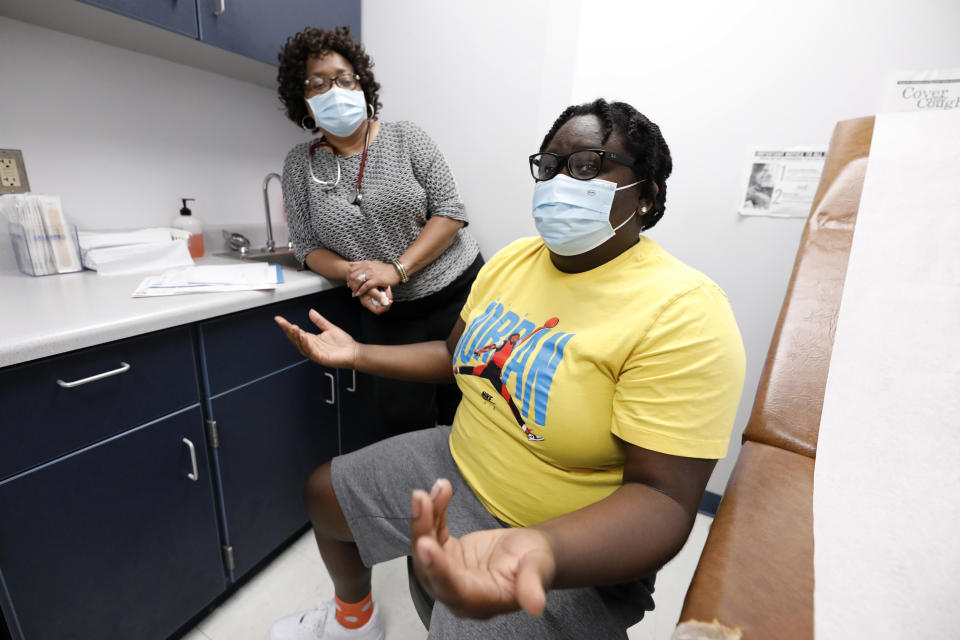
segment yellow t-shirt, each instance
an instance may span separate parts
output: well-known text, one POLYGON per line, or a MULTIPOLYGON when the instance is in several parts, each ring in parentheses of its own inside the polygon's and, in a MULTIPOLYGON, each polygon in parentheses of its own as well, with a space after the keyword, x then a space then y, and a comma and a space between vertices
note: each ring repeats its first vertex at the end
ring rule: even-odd
POLYGON ((725 455, 743 384, 745 363, 741 337, 725 294, 707 277, 677 260, 643 235, 638 244, 609 262, 583 273, 565 274, 553 265, 541 238, 521 238, 496 254, 480 271, 461 315, 467 325, 455 351, 453 365, 463 397, 454 420, 450 443, 451 453, 469 485, 492 514, 512 526, 527 526, 587 506, 608 496, 622 484, 623 441, 658 452, 687 457, 721 458, 725 455))

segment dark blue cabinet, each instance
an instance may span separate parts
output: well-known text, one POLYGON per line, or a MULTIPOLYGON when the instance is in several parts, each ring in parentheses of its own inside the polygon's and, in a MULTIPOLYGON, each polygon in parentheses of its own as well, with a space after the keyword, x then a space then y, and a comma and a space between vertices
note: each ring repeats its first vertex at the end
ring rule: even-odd
POLYGON ((79 0, 84 3, 105 9, 194 38, 199 38, 196 0, 79 0))
POLYGON ((376 438, 374 432, 357 427, 371 409, 369 376, 322 367, 302 358, 272 319, 279 314, 309 329, 308 309, 313 308, 356 336, 360 309, 345 287, 0 370, 0 639, 8 632, 15 640, 58 638, 168 638, 308 523, 302 496, 307 475, 342 450, 351 450, 376 438), (346 423, 349 435, 341 442, 341 427, 346 423))
POLYGON ((328 29, 348 25, 354 38, 360 39, 361 3, 357 0, 283 0, 265 3, 261 0, 197 0, 201 41, 277 66, 277 55, 289 36, 308 27, 320 27, 328 29))
POLYGON ((200 406, 195 406, 146 425, 0 483, 0 569, 12 605, 7 622, 16 638, 21 631, 25 639, 164 639, 224 590, 225 583, 200 406))
POLYGON ((377 420, 374 406, 371 400, 373 396, 373 379, 370 375, 349 370, 339 370, 340 432, 341 453, 347 453, 361 448, 378 440, 377 420))
POLYGON ((334 371, 304 361, 289 368, 212 399, 212 414, 216 421, 219 438, 218 450, 227 527, 235 565, 235 576, 240 578, 308 522, 303 500, 303 488, 309 473, 338 453, 337 403, 334 371))
POLYGON ((274 66, 278 64, 277 56, 288 37, 308 27, 332 28, 349 25, 353 37, 359 40, 361 36, 361 0, 274 0, 269 2, 262 0, 78 0, 83 3, 101 8, 193 38, 209 44, 274 66))
POLYGON ((309 362, 292 346, 272 318, 278 314, 308 330, 312 326, 307 314, 312 307, 347 330, 356 323, 357 305, 350 298, 345 287, 235 314, 201 323, 199 333, 210 397, 209 418, 215 421, 219 444, 214 452, 220 471, 226 540, 232 554, 234 578, 238 579, 309 522, 303 501, 303 486, 310 472, 340 452, 337 371, 309 362))
POLYGON ((351 302, 344 288, 273 304, 206 321, 200 324, 206 372, 210 394, 214 396, 304 360, 303 356, 294 348, 275 322, 274 317, 279 315, 307 330, 316 330, 308 318, 309 309, 315 308, 335 322, 344 316, 343 308, 351 302))
POLYGON ((7 368, 0 371, 0 479, 4 478, 198 402, 199 394, 193 344, 187 328, 178 328, 7 368))

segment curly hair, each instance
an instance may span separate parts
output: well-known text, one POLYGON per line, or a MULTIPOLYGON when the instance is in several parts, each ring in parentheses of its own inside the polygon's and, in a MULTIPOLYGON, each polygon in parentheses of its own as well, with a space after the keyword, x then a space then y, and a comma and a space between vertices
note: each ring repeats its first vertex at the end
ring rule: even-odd
POLYGON ((634 170, 640 178, 648 179, 641 185, 641 195, 654 201, 653 209, 641 217, 642 229, 651 229, 663 216, 665 211, 666 191, 666 180, 672 172, 672 160, 669 149, 658 126, 630 105, 622 102, 609 103, 601 98, 591 103, 570 106, 559 116, 543 140, 539 151, 544 151, 560 128, 573 117, 585 115, 595 115, 601 120, 603 127, 603 143, 607 142, 615 127, 623 135, 627 149, 637 160, 634 170), (653 182, 658 186, 658 192, 654 195, 653 182))
POLYGON ((279 100, 284 106, 287 117, 299 126, 303 120, 309 113, 304 98, 304 87, 307 60, 312 56, 335 52, 344 57, 351 65, 358 76, 367 103, 378 113, 382 106, 379 100, 379 85, 376 81, 372 69, 374 65, 362 44, 351 38, 349 26, 342 26, 332 31, 315 28, 308 28, 290 37, 278 55, 279 65, 277 78, 279 100))

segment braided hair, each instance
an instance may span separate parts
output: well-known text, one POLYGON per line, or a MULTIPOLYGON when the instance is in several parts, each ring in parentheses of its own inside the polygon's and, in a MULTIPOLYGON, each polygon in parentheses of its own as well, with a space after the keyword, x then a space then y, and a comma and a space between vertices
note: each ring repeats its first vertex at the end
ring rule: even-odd
POLYGON ((278 55, 279 64, 278 75, 278 93, 280 101, 284 106, 287 117, 299 126, 305 117, 309 115, 304 98, 304 86, 307 60, 312 56, 325 55, 335 51, 349 62, 358 76, 367 104, 373 108, 375 113, 383 107, 379 101, 379 84, 372 73, 373 62, 364 49, 363 45, 350 37, 349 26, 343 26, 331 31, 315 28, 308 28, 290 37, 278 55))
POLYGON ((653 208, 641 217, 642 230, 651 229, 663 216, 665 211, 666 191, 666 180, 672 172, 672 160, 669 149, 658 126, 630 105, 622 102, 608 102, 601 98, 591 103, 569 106, 556 120, 541 144, 540 151, 544 151, 560 128, 572 118, 584 115, 595 115, 600 119, 603 127, 603 143, 607 142, 615 127, 623 135, 627 149, 637 160, 634 170, 638 176, 647 180, 640 185, 641 195, 653 201, 653 208), (654 195, 653 183, 657 185, 659 191, 654 195))

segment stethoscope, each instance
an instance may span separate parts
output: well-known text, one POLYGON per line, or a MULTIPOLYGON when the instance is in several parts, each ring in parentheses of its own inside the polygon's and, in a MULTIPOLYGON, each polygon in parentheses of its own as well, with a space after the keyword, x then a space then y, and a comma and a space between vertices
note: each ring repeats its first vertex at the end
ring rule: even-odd
MULTIPOLYGON (((339 183, 341 178, 341 169, 339 156, 333 154, 336 161, 337 169, 337 175, 335 181, 331 182, 323 181, 316 177, 313 168, 313 159, 316 149, 322 145, 323 139, 316 141, 310 145, 309 150, 308 166, 311 178, 325 191, 330 191, 336 187, 339 183)), ((365 134, 364 147, 361 160, 357 182, 354 190, 347 198, 349 203, 359 206, 361 204, 363 196, 360 190, 363 176, 368 147, 370 131, 372 125, 370 120, 367 120, 367 128, 365 134)))

